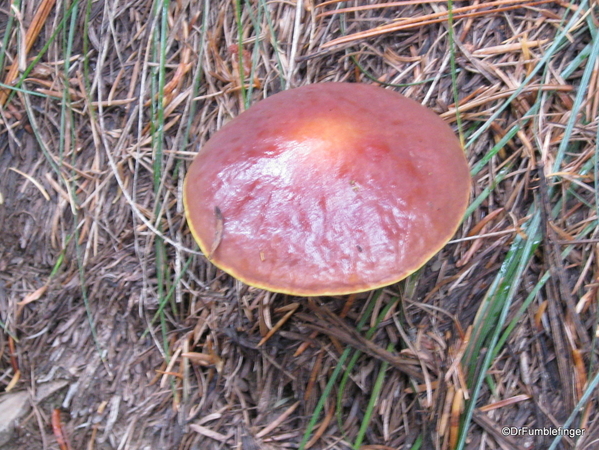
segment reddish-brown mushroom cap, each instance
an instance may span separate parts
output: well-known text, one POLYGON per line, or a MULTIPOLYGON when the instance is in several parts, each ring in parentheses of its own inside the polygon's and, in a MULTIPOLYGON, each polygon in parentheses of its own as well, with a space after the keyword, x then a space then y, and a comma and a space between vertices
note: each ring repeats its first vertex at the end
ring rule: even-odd
POLYGON ((365 291, 397 282, 415 271, 443 247, 456 231, 468 202, 470 183, 469 171, 463 151, 454 133, 437 115, 419 104, 392 91, 369 85, 344 83, 321 83, 282 92, 257 103, 215 133, 198 154, 189 169, 184 185, 184 200, 187 219, 193 234, 201 249, 215 265, 247 284, 277 292, 306 296, 342 294, 365 291))

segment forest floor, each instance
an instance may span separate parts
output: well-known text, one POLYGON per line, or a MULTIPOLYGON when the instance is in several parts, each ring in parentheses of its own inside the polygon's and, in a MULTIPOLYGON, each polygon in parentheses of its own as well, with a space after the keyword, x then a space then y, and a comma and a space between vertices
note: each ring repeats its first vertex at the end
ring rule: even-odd
POLYGON ((363 449, 593 449, 599 439, 597 394, 599 317, 598 210, 599 9, 596 1, 347 1, 188 0, 164 1, 14 1, 0 5, 0 372, 0 402, 23 400, 0 449, 53 449, 363 449), (349 296, 304 298, 272 293, 244 285, 213 266, 201 255, 185 222, 182 198, 183 178, 195 154, 214 132, 260 99, 301 85, 333 81, 375 84, 401 93, 434 110, 456 131, 464 145, 472 176, 471 204, 454 239, 415 274, 387 288, 349 296), (524 429, 571 430, 572 436, 509 435, 524 429), (396 363, 398 354, 414 362, 418 378, 396 363), (260 342, 277 323, 282 326, 259 346, 260 342))

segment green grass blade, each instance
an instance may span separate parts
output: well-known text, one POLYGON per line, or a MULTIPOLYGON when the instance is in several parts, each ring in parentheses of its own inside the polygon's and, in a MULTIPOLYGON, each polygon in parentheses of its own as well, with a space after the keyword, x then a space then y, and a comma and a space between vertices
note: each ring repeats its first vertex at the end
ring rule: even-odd
POLYGON ((461 145, 464 146, 464 139, 461 115, 459 108, 459 97, 457 81, 456 55, 455 48, 454 26, 453 7, 453 0, 448 0, 447 4, 448 12, 448 36, 450 56, 450 66, 452 82, 452 91, 455 109, 457 129, 461 145))
MULTIPOLYGON (((2 43, 2 47, 0 50, 0 73, 4 73, 4 61, 6 53, 6 49, 8 48, 12 31, 13 31, 13 26, 15 19, 14 13, 9 13, 7 22, 2 43)), ((14 0, 11 7, 18 10, 21 5, 21 0, 14 0)), ((6 84, 1 86, 6 87, 6 84)))
MULTIPOLYGON (((382 389, 386 371, 389 365, 388 361, 383 361, 373 387, 367 407, 364 413, 364 416, 353 447, 354 450, 358 450, 361 448, 363 440, 370 424, 371 419, 382 389)), ((387 346, 387 351, 392 351, 394 346, 392 343, 387 346)))
POLYGON ((484 323, 475 325, 474 335, 479 335, 473 344, 475 352, 471 352, 471 359, 468 363, 469 386, 471 386, 471 399, 467 405, 460 432, 458 443, 456 450, 461 450, 465 448, 468 431, 481 387, 492 362, 493 352, 487 351, 475 377, 474 376, 475 359, 480 358, 480 350, 484 343, 489 350, 495 348, 512 302, 520 283, 522 275, 540 242, 539 238, 540 230, 540 213, 536 210, 529 221, 522 229, 528 238, 518 236, 514 241, 498 274, 497 278, 498 282, 493 285, 498 287, 494 292, 490 292, 486 301, 491 305, 489 319, 484 323))
MULTIPOLYGON (((567 420, 562 424, 561 428, 568 429, 572 423, 576 420, 579 415, 580 411, 586 406, 587 402, 591 400, 591 396, 595 391, 599 383, 599 372, 593 378, 586 388, 582 396, 579 401, 575 406, 573 410, 567 420)), ((556 450, 562 438, 563 437, 558 435, 554 439, 551 444, 548 450, 556 450)))
POLYGON ((238 68, 240 83, 240 90, 244 107, 246 110, 250 105, 250 101, 245 84, 245 69, 243 55, 244 50, 243 43, 243 32, 242 9, 241 0, 235 0, 235 15, 237 26, 237 32, 238 60, 238 68))
MULTIPOLYGON (((297 450, 304 450, 311 436, 313 430, 318 420, 326 402, 330 396, 333 388, 344 366, 344 363, 352 352, 352 348, 346 348, 339 359, 333 372, 323 391, 323 392, 312 414, 312 416, 307 426, 299 446, 297 450)), ((381 294, 383 290, 377 290, 369 303, 366 307, 362 316, 356 328, 360 329, 365 325, 370 316, 378 298, 381 294)))
MULTIPOLYGON (((583 73, 567 124, 555 158, 554 164, 552 169, 555 173, 559 171, 567 149, 570 143, 570 139, 575 125, 578 121, 578 114, 584 101, 592 74, 595 67, 595 62, 599 53, 599 37, 595 35, 593 46, 583 73)), ((592 121, 594 118, 587 118, 588 121, 592 121)))
POLYGON ((498 119, 501 114, 532 80, 536 75, 551 59, 562 44, 570 31, 578 22, 581 12, 587 9, 588 0, 583 0, 573 13, 572 16, 566 25, 556 36, 552 45, 546 50, 545 54, 534 68, 530 72, 526 78, 521 82, 520 87, 515 90, 505 101, 470 138, 464 147, 468 148, 489 128, 494 121, 498 119))
POLYGON ((279 80, 282 87, 285 86, 286 82, 284 75, 284 70, 280 55, 281 50, 280 49, 281 47, 279 43, 278 38, 275 32, 274 24, 271 16, 267 1, 265 0, 260 0, 259 4, 263 11, 264 16, 266 20, 270 36, 270 42, 273 49, 273 52, 276 62, 279 80))
MULTIPOLYGON (((343 430, 341 413, 342 415, 342 407, 343 395, 346 386, 349 381, 350 375, 362 352, 358 350, 355 350, 350 361, 347 366, 340 383, 337 396, 336 411, 339 429, 343 430)), ((366 332, 365 337, 367 339, 371 339, 377 330, 380 323, 388 313, 391 308, 399 301, 399 297, 395 297, 384 307, 376 319, 375 324, 366 332)))
POLYGON ((463 217, 466 218, 470 216, 488 197, 491 193, 505 178, 510 172, 511 166, 507 166, 500 170, 498 174, 492 180, 489 186, 486 187, 471 203, 468 207, 463 217))

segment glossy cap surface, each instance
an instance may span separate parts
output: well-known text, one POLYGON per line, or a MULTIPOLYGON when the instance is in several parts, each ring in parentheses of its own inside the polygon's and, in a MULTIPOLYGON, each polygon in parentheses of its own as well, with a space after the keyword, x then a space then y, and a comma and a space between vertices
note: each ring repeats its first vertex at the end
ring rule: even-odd
POLYGON ((257 103, 215 133, 199 152, 189 169, 184 185, 184 201, 188 223, 199 246, 215 265, 247 284, 273 291, 297 295, 331 295, 365 291, 397 282, 415 271, 440 250, 456 231, 468 203, 470 184, 469 170, 462 148, 452 130, 435 113, 395 92, 371 85, 342 83, 321 83, 281 92, 257 103))

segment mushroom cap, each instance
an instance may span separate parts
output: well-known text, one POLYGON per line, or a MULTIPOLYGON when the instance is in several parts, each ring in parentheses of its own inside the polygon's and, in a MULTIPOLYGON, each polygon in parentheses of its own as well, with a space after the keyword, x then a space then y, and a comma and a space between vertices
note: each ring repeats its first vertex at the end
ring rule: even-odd
POLYGON ((305 296, 345 294, 369 290, 397 282, 417 270, 446 244, 456 231, 467 206, 471 181, 467 162, 460 144, 450 127, 434 113, 418 103, 395 92, 371 85, 346 83, 320 83, 281 92, 257 103, 224 126, 201 148, 190 167, 184 184, 184 203, 188 224, 200 248, 216 266, 247 284, 272 291, 305 296))

